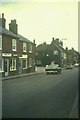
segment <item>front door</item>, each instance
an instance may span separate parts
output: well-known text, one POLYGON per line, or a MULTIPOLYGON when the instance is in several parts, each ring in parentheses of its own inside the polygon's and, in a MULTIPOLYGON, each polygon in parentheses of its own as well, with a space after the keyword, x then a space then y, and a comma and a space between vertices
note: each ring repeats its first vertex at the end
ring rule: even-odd
POLYGON ((7 59, 5 59, 5 76, 8 76, 9 74, 9 60, 7 59))
POLYGON ((19 73, 22 73, 22 59, 19 59, 19 73))

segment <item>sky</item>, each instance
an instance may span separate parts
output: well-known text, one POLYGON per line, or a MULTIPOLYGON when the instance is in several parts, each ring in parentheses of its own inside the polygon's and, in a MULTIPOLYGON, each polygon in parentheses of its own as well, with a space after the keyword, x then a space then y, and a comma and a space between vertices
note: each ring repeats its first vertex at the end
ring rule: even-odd
POLYGON ((9 29, 9 23, 12 22, 10 21, 15 19, 17 20, 18 28, 18 34, 20 34, 27 38, 28 39, 33 42, 34 38, 35 39, 36 45, 43 44, 41 43, 45 42, 48 44, 50 44, 52 40, 53 36, 56 40, 56 38, 59 38, 60 42, 62 39, 64 47, 64 48, 67 47, 70 49, 73 47, 74 49, 78 51, 78 1, 76 0, 22 0, 24 1, 20 0, 1 0, 0 5, 0 13, 4 13, 4 16, 6 20, 6 28, 9 29))

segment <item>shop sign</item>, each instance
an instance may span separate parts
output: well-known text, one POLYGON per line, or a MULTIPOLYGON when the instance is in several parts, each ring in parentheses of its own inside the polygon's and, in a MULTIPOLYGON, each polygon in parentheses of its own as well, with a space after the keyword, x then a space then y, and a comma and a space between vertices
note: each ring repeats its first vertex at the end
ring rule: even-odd
POLYGON ((27 58, 27 55, 22 55, 18 58, 27 58))
POLYGON ((13 54, 13 56, 19 56, 17 54, 13 54))
POLYGON ((7 57, 11 57, 13 55, 10 53, 2 53, 2 56, 7 57))

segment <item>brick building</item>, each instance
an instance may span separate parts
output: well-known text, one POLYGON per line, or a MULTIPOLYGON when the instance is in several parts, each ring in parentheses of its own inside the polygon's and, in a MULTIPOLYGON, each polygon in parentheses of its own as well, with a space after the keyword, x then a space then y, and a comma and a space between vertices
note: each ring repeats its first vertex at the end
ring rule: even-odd
POLYGON ((53 61, 58 64, 60 65, 58 66, 64 66, 62 65, 66 64, 66 52, 63 47, 62 42, 59 42, 59 39, 55 39, 55 41, 53 37, 51 44, 48 44, 44 43, 37 46, 36 51, 36 65, 40 66, 38 65, 44 66, 50 64, 51 64, 52 60, 53 61))
POLYGON ((4 14, 2 14, 2 18, 0 18, 0 73, 2 73, 2 76, 6 76, 18 74, 30 72, 35 70, 35 65, 34 67, 35 61, 35 46, 36 48, 35 40, 32 42, 26 38, 21 35, 18 34, 18 25, 16 24, 16 20, 11 20, 11 23, 9 25, 9 29, 10 30, 6 29, 6 19, 4 18, 4 14))

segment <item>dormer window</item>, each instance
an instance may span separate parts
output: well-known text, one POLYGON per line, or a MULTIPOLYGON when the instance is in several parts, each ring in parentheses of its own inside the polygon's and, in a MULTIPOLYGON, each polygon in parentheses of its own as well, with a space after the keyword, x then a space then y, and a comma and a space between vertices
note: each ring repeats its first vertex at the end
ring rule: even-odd
POLYGON ((23 42, 23 52, 26 52, 27 48, 27 46, 25 42, 23 42))
POLYGON ((0 34, 0 50, 2 50, 2 36, 0 34))
POLYGON ((15 51, 16 51, 16 39, 12 39, 12 50, 15 51))

